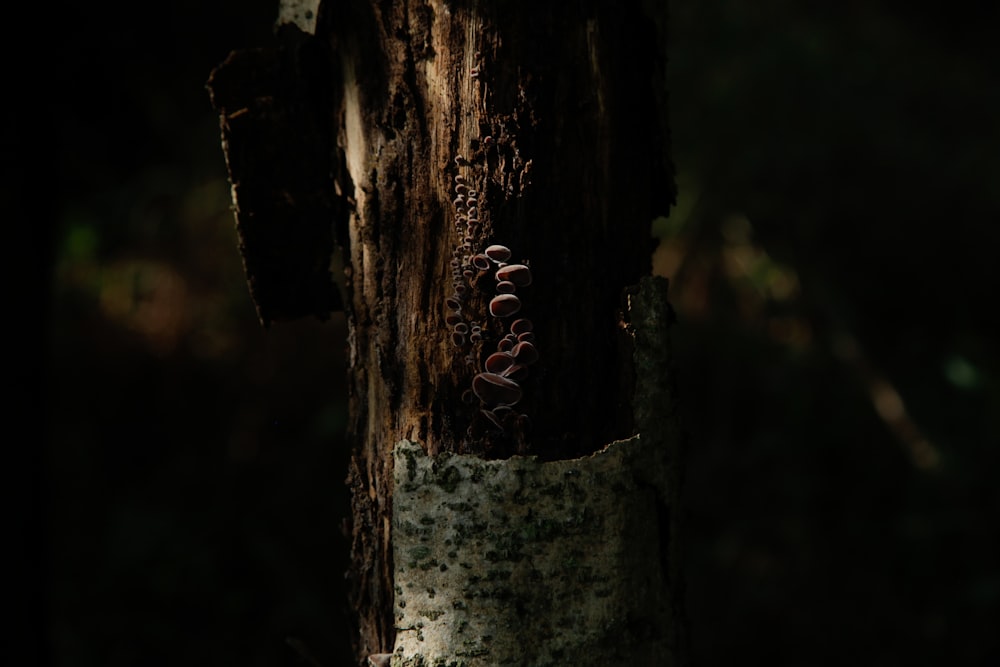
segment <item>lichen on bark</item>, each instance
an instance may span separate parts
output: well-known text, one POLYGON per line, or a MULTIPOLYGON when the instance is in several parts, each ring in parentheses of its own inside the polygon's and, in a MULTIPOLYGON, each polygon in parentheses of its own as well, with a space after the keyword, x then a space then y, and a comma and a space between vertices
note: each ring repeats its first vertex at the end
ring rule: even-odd
POLYGON ((473 456, 446 454, 428 458, 419 444, 403 440, 395 447, 395 487, 393 527, 396 644, 393 665, 465 664, 597 665, 620 664, 621 659, 642 660, 641 664, 661 664, 668 649, 669 604, 660 563, 663 544, 656 519, 666 478, 663 459, 639 435, 581 459, 545 462, 531 456, 491 462, 473 456))

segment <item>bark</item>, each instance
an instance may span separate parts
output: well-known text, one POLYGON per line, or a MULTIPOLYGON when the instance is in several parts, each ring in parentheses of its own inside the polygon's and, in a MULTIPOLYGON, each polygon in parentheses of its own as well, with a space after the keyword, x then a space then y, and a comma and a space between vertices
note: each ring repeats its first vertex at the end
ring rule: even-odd
MULTIPOLYGON (((635 389, 631 339, 622 316, 622 291, 650 271, 650 222, 666 213, 673 198, 664 120, 661 34, 639 3, 589 0, 579 3, 347 0, 322 4, 316 16, 295 23, 316 29, 316 39, 306 39, 295 25, 283 26, 276 61, 319 49, 329 60, 283 94, 329 118, 329 136, 309 130, 316 140, 305 149, 312 171, 331 176, 327 213, 333 220, 344 255, 344 303, 349 325, 350 430, 355 442, 348 481, 353 499, 351 602, 358 614, 358 657, 392 652, 396 642, 393 552, 394 447, 403 440, 419 443, 427 455, 468 455, 495 460, 526 453, 544 461, 563 461, 595 453, 613 441, 630 438, 645 417, 632 413, 635 389), (491 317, 490 304, 499 291, 496 260, 475 256, 496 243, 512 250, 507 262, 527 264, 531 279, 512 286, 521 308, 516 317, 531 320, 534 340, 516 356, 525 368, 480 375, 515 317, 491 317), (317 72, 328 72, 329 86, 314 90, 317 72), (469 189, 475 191, 476 213, 471 213, 469 189), (475 339, 465 327, 482 327, 475 339)), ((320 295, 324 269, 309 255, 309 283, 320 295)), ((237 104, 216 99, 228 136, 237 104)), ((298 112, 280 122, 311 129, 312 115, 298 112)), ((672 509, 646 516, 647 524, 659 526, 672 509)), ((665 505, 677 486, 659 479, 665 505)), ((235 195, 240 181, 229 160, 235 195)), ((323 191, 323 184, 311 182, 307 192, 323 191)), ((326 198, 297 196, 326 206, 326 198)), ((292 62, 317 62, 312 55, 292 62)))
POLYGON ((681 619, 676 528, 680 469, 678 424, 672 413, 673 398, 665 336, 669 321, 665 281, 646 280, 629 298, 627 331, 635 340, 634 362, 639 372, 635 401, 639 434, 580 459, 544 462, 533 456, 497 461, 446 453, 428 458, 418 444, 403 441, 396 446, 393 534, 396 639, 393 666, 445 664, 484 665, 513 664, 550 665, 682 664, 684 637, 681 619))
MULTIPOLYGON (((656 38, 635 8, 559 4, 381 3, 337 3, 319 29, 332 38, 343 78, 340 142, 346 164, 340 187, 354 197, 349 244, 351 274, 348 289, 352 430, 358 438, 350 479, 354 501, 355 608, 360 612, 361 654, 392 651, 394 637, 391 555, 392 448, 401 439, 417 440, 430 452, 467 452, 499 457, 526 451, 552 460, 583 455, 632 432, 615 328, 620 291, 650 270, 649 225, 655 214, 664 212, 670 195, 662 160, 662 137, 651 90, 656 38), (444 320, 453 287, 449 262, 467 234, 474 252, 498 242, 532 263, 533 284, 519 293, 535 330, 541 356, 516 409, 531 420, 530 433, 497 433, 475 405, 462 401, 490 346, 475 350, 476 369, 469 369, 444 320), (455 176, 463 176, 479 194, 480 226, 455 230, 455 176)), ((494 341, 504 330, 486 315, 491 276, 472 282, 463 310, 469 320, 487 325, 494 341)))

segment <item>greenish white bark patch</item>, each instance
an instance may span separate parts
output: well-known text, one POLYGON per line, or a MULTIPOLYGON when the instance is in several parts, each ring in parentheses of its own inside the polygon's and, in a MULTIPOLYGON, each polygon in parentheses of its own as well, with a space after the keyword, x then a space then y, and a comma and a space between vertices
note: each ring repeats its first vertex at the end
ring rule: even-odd
POLYGON ((316 25, 320 0, 280 0, 278 22, 278 26, 288 23, 295 23, 304 33, 315 34, 316 25))
POLYGON ((396 640, 392 665, 567 665, 662 664, 667 650, 669 603, 664 579, 665 535, 661 534, 665 497, 665 458, 637 436, 613 443, 592 456, 575 460, 542 462, 533 457, 491 461, 451 453, 428 458, 418 444, 404 440, 395 447, 393 526, 396 640))

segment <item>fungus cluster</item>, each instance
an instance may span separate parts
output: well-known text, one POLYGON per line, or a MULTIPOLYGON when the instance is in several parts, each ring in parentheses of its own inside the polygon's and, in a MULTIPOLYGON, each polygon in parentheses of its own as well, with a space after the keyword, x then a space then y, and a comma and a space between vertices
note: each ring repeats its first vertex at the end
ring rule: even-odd
MULTIPOLYGON (((495 351, 486 356, 481 370, 474 376, 467 400, 472 402, 478 399, 481 413, 488 421, 505 432, 515 423, 522 430, 528 425, 526 416, 515 413, 513 407, 524 397, 520 383, 527 377, 529 366, 539 359, 532 322, 524 317, 513 319, 522 310, 522 302, 516 291, 532 284, 532 272, 527 262, 509 263, 512 253, 508 247, 494 243, 478 253, 472 254, 473 243, 480 228, 479 197, 466 177, 458 174, 454 180, 455 229, 461 237, 450 259, 452 292, 445 300, 445 319, 454 346, 466 351, 465 364, 478 371, 477 357, 484 353, 481 346, 488 340, 497 340, 495 351), (473 285, 481 285, 478 279, 493 271, 493 293, 488 303, 489 315, 494 318, 493 336, 486 329, 486 325, 466 317, 473 285)), ((457 166, 467 166, 469 162, 459 155, 455 160, 457 166)))
MULTIPOLYGON (((473 378, 472 389, 475 396, 479 399, 481 412, 487 419, 499 428, 506 431, 511 420, 516 421, 522 430, 527 426, 527 417, 514 413, 513 406, 521 400, 523 393, 519 383, 526 378, 529 366, 538 360, 539 356, 536 346, 532 322, 524 317, 512 320, 506 334, 498 340, 496 350, 485 359, 482 371, 473 378)), ((501 320, 511 318, 521 310, 521 302, 515 293, 517 287, 525 287, 531 284, 531 271, 527 264, 507 264, 512 252, 507 247, 500 245, 490 245, 479 257, 496 264, 496 294, 489 303, 489 311, 492 316, 501 320)))
MULTIPOLYGON (((459 154, 454 159, 456 170, 453 188, 454 227, 459 239, 450 258, 452 291, 445 301, 445 317, 452 343, 465 353, 464 364, 475 372, 471 389, 462 396, 470 404, 478 400, 481 414, 491 423, 505 432, 515 425, 522 431, 527 427, 527 418, 512 409, 523 397, 522 383, 527 376, 528 367, 539 358, 531 321, 522 317, 514 319, 523 307, 516 290, 531 285, 532 275, 527 262, 509 263, 512 253, 508 247, 498 244, 490 245, 480 252, 473 252, 477 240, 484 237, 481 198, 472 179, 477 172, 485 190, 485 174, 469 168, 480 159, 475 155, 472 161, 459 154), (483 292, 490 293, 487 310, 493 319, 488 321, 484 313, 469 318, 466 314, 481 309, 483 292), (488 272, 493 272, 492 289, 483 288, 488 272), (496 340, 496 350, 490 353, 483 346, 496 340), (478 360, 485 356, 481 366, 478 360)), ((488 135, 481 138, 480 147, 487 148, 493 144, 493 137, 488 135)), ((481 71, 478 65, 469 72, 473 79, 480 78, 481 71)))
MULTIPOLYGON (((478 343, 482 338, 482 326, 478 323, 467 323, 463 314, 463 305, 469 294, 470 285, 477 272, 484 269, 472 254, 474 235, 478 230, 480 220, 477 194, 463 175, 456 175, 454 188, 455 228, 461 239, 454 249, 450 263, 452 278, 452 292, 445 302, 447 311, 445 317, 446 324, 450 327, 452 341, 457 347, 464 348, 469 344, 478 343)), ((468 364, 474 366, 475 359, 470 352, 465 359, 468 364)), ((468 163, 462 156, 458 156, 455 163, 460 166, 468 163)))

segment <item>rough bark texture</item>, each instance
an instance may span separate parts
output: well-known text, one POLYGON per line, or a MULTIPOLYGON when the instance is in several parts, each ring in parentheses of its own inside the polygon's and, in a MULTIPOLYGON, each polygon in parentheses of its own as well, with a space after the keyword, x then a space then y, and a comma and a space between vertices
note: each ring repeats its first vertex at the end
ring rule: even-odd
MULTIPOLYGON (((650 224, 674 200, 664 126, 662 32, 638 1, 520 2, 345 0, 323 3, 314 17, 309 2, 293 2, 279 36, 281 46, 260 64, 267 86, 245 74, 257 93, 230 98, 212 91, 229 137, 248 111, 263 110, 265 120, 282 95, 299 111, 278 118, 287 133, 301 126, 312 139, 292 138, 287 151, 272 152, 272 138, 256 148, 257 158, 291 160, 297 191, 277 168, 268 173, 267 194, 254 206, 283 216, 286 202, 303 198, 332 219, 343 251, 343 291, 349 326, 350 430, 355 440, 349 479, 353 500, 351 601, 359 617, 358 657, 392 651, 394 637, 391 534, 394 446, 403 439, 421 443, 428 453, 472 454, 491 460, 527 453, 548 462, 587 455, 634 433, 632 359, 620 318, 622 290, 650 272, 650 224), (526 374, 509 370, 519 399, 512 410, 469 390, 510 326, 511 318, 491 317, 488 305, 499 289, 516 289, 523 317, 531 318, 537 359, 526 374), (529 264, 532 281, 500 288, 496 263, 473 257, 494 243, 512 250, 509 262, 529 264), (329 120, 326 130, 302 109, 316 109, 329 120), (456 331, 454 319, 483 331, 456 331), (296 152, 307 156, 307 164, 293 162, 296 152), (315 38, 301 31, 315 25, 315 38)), ((315 246, 305 243, 306 283, 326 309, 327 267, 316 259, 329 247, 321 233, 315 246)), ((316 299, 279 295, 288 275, 279 270, 263 314, 308 311, 316 299)), ((280 231, 262 240, 263 252, 290 237, 305 238, 322 228, 288 215, 280 231)), ((242 233, 252 229, 253 216, 238 213, 242 233)), ((225 66, 212 75, 219 89, 226 87, 225 66)), ((239 181, 229 157, 235 196, 239 181)))
MULTIPOLYGON (((615 326, 621 290, 650 271, 650 220, 666 211, 672 197, 657 99, 655 31, 636 6, 618 3, 564 3, 354 2, 323 6, 317 33, 329 37, 341 76, 339 144, 344 160, 337 181, 354 206, 349 221, 347 304, 350 325, 351 429, 358 437, 350 478, 354 501, 354 603, 361 617, 359 654, 386 652, 393 646, 391 551, 392 447, 403 438, 421 442, 429 452, 466 452, 501 458, 520 451, 554 460, 586 454, 633 432, 629 390, 623 388, 615 326), (495 242, 511 248, 514 260, 529 259, 534 282, 518 293, 533 324, 541 358, 523 384, 524 397, 517 406, 532 426, 498 433, 475 405, 462 401, 476 372, 464 360, 470 350, 457 347, 445 322, 446 300, 454 291, 449 261, 467 234, 472 254, 495 242), (455 176, 463 176, 478 193, 480 225, 456 230, 455 176)), ((474 277, 462 309, 486 328, 491 344, 504 330, 487 312, 492 277, 474 277)), ((471 351, 479 365, 491 349, 482 344, 471 351)))

